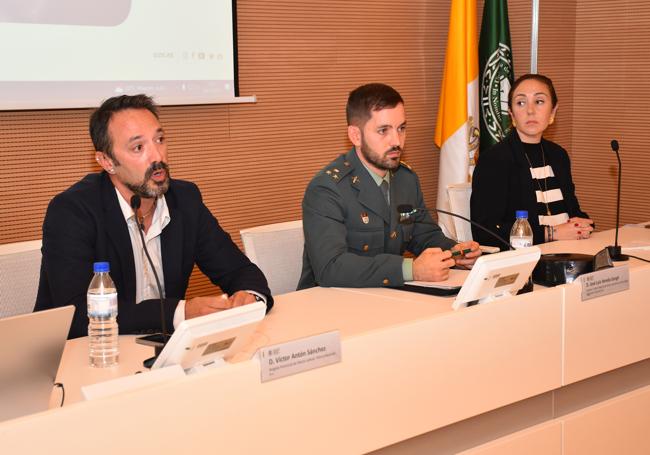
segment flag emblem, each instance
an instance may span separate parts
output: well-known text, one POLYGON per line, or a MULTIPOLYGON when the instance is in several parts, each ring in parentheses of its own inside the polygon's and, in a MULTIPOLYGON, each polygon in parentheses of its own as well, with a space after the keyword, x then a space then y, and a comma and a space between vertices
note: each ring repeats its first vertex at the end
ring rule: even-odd
POLYGON ((507 120, 508 116, 508 95, 513 77, 512 60, 511 49, 505 43, 499 43, 498 47, 490 56, 485 66, 481 80, 481 113, 483 117, 486 130, 495 143, 501 141, 509 131, 503 126, 508 124, 507 120))

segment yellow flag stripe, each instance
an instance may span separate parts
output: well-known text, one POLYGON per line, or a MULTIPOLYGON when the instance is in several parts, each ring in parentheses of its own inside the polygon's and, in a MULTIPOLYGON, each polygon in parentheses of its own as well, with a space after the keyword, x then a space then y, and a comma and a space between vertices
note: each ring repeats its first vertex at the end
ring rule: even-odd
POLYGON ((468 84, 478 77, 477 23, 476 18, 476 0, 452 0, 448 38, 438 114, 435 133, 435 143, 439 147, 465 123, 468 117, 467 98, 468 84))

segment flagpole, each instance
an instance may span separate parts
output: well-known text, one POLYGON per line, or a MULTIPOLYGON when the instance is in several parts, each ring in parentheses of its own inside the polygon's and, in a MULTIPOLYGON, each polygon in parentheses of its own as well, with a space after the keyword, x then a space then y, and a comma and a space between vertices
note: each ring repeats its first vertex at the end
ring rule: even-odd
POLYGON ((531 39, 531 56, 530 73, 535 74, 537 73, 538 32, 539 22, 539 0, 532 0, 532 16, 531 39))

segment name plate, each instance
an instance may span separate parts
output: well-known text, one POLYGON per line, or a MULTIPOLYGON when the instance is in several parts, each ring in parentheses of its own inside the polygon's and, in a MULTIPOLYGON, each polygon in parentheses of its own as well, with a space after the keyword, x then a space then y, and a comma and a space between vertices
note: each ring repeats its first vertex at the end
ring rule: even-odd
POLYGON ((583 301, 615 293, 624 291, 629 289, 629 268, 627 264, 621 266, 605 269, 580 276, 582 288, 581 299, 583 301))
POLYGON ((341 348, 340 335, 338 330, 270 346, 260 349, 259 354, 261 369, 261 382, 265 382, 339 362, 341 361, 341 348))

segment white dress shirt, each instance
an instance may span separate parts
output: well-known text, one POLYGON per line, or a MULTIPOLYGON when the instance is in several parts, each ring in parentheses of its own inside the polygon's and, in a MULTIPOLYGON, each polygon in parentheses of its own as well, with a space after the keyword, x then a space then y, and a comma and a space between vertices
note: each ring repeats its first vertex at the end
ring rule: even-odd
MULTIPOLYGON (((134 258, 136 285, 136 304, 148 299, 159 299, 155 278, 145 254, 134 213, 129 204, 116 189, 119 203, 128 227, 134 258)), ((165 292, 164 274, 162 264, 161 243, 160 236, 163 230, 171 220, 165 197, 164 195, 156 199, 151 225, 144 236, 148 251, 158 276, 164 298, 165 292)), ((185 319, 185 300, 180 300, 174 313, 173 324, 175 328, 185 319)))
MULTIPOLYGON (((122 196, 117 189, 115 189, 122 212, 127 223, 134 257, 136 284, 136 304, 148 299, 159 299, 155 278, 145 254, 133 210, 129 204, 122 196)), ((164 298, 165 294, 160 235, 171 219, 165 196, 156 199, 151 225, 144 236, 148 251, 158 276, 164 298)), ((185 300, 179 300, 174 314, 173 325, 175 329, 185 318, 185 300)), ((254 291, 247 290, 247 292, 256 296, 266 304, 266 297, 254 291)), ((223 294, 223 298, 227 298, 227 294, 223 294)))

